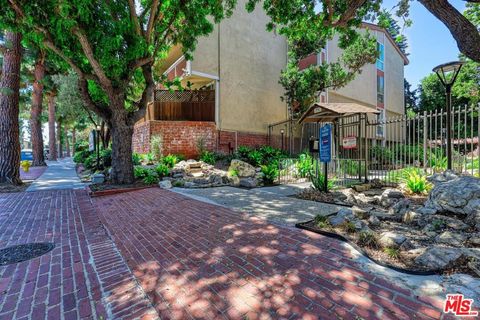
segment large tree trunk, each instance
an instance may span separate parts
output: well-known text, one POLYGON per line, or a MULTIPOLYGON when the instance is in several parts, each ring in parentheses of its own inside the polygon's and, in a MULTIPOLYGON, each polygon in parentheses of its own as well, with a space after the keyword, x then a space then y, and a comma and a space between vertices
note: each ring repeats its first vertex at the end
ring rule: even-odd
POLYGON ((5 43, 7 47, 3 57, 2 73, 0 77, 0 151, 0 182, 8 182, 14 184, 22 184, 19 173, 20 161, 19 121, 19 99, 20 77, 20 70, 22 53, 21 40, 22 37, 20 33, 15 33, 7 32, 5 36, 5 43))
POLYGON ((57 159, 57 149, 56 142, 55 123, 55 96, 53 93, 49 93, 51 94, 48 94, 48 112, 49 134, 49 160, 56 161, 57 159))
POLYGON ((64 128, 65 141, 66 151, 66 157, 70 157, 71 156, 70 151, 70 147, 68 135, 68 129, 66 125, 64 128))
POLYGON ((57 155, 58 153, 58 158, 63 158, 63 153, 62 136, 62 122, 60 118, 57 123, 57 134, 58 150, 57 155))
POLYGON ((32 97, 30 117, 31 136, 33 159, 32 166, 45 166, 43 139, 41 117, 42 112, 43 90, 43 82, 45 74, 45 53, 41 50, 35 64, 34 71, 34 79, 32 97))
POLYGON ((112 114, 109 125, 111 129, 112 145, 112 162, 111 181, 116 184, 129 184, 134 182, 132 152, 132 146, 133 124, 124 107, 124 100, 118 100, 115 102, 119 105, 111 108, 116 110, 112 114))

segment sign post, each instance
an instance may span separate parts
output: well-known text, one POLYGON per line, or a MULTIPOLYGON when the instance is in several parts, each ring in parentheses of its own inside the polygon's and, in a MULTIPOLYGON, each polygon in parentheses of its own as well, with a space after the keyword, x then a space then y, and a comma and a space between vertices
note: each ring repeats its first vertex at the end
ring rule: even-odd
POLYGON ((326 124, 319 129, 319 155, 320 161, 324 163, 324 191, 328 193, 328 164, 331 160, 331 124, 326 124))

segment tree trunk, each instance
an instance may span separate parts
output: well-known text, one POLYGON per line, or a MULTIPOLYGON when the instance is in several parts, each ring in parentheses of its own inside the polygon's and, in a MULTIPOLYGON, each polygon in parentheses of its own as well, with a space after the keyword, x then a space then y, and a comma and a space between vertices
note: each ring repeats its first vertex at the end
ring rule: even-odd
POLYGON ((49 134, 49 159, 55 161, 57 160, 56 133, 55 132, 55 96, 53 93, 49 93, 51 94, 48 94, 48 112, 49 134))
POLYGON ((74 155, 76 151, 75 149, 76 141, 76 131, 75 127, 72 127, 72 154, 74 155))
POLYGON ((64 128, 65 141, 66 151, 66 157, 70 157, 71 156, 70 151, 70 147, 68 135, 68 129, 66 125, 64 128))
POLYGON ((59 119, 57 123, 57 136, 58 146, 58 150, 57 155, 58 153, 58 158, 63 158, 63 153, 62 136, 62 121, 59 119))
POLYGON ((109 122, 109 127, 111 128, 112 146, 112 162, 111 181, 115 184, 129 184, 134 182, 132 152, 132 146, 133 124, 124 107, 124 101, 119 99, 115 102, 120 105, 112 108, 116 111, 112 112, 112 117, 109 122))
POLYGON ((45 166, 43 139, 41 117, 42 112, 43 90, 43 82, 45 74, 45 53, 41 50, 35 64, 34 71, 34 77, 32 97, 30 117, 31 137, 33 158, 32 165, 35 166, 45 166))
POLYGON ((20 77, 20 70, 22 53, 21 40, 22 37, 20 33, 16 33, 6 32, 5 41, 7 48, 4 54, 3 59, 2 72, 0 78, 0 174, 0 182, 8 182, 14 184, 22 184, 19 173, 20 161, 19 121, 19 99, 20 77))

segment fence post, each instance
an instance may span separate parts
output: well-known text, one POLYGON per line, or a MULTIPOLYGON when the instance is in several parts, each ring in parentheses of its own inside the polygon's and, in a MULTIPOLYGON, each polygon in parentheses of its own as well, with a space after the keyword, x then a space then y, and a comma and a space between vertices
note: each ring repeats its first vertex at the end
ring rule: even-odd
POLYGON ((425 171, 427 168, 427 122, 427 111, 424 111, 423 118, 423 141, 423 165, 425 171))

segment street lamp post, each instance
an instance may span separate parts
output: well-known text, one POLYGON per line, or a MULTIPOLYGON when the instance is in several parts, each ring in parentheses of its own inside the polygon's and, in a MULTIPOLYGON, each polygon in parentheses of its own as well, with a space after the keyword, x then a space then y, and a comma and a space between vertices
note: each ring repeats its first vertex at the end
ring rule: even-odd
POLYGON ((96 142, 96 156, 97 172, 100 168, 100 132, 100 126, 97 126, 96 129, 96 133, 95 135, 96 139, 95 144, 96 142))
POLYGON ((446 125, 447 159, 447 169, 450 170, 452 169, 452 144, 451 137, 452 139, 451 116, 451 90, 461 69, 463 62, 459 61, 456 61, 443 64, 436 67, 433 70, 437 75, 445 88, 446 98, 446 112, 447 116, 446 125))
POLYGON ((281 150, 284 150, 284 136, 285 130, 283 129, 280 130, 281 136, 281 150))

